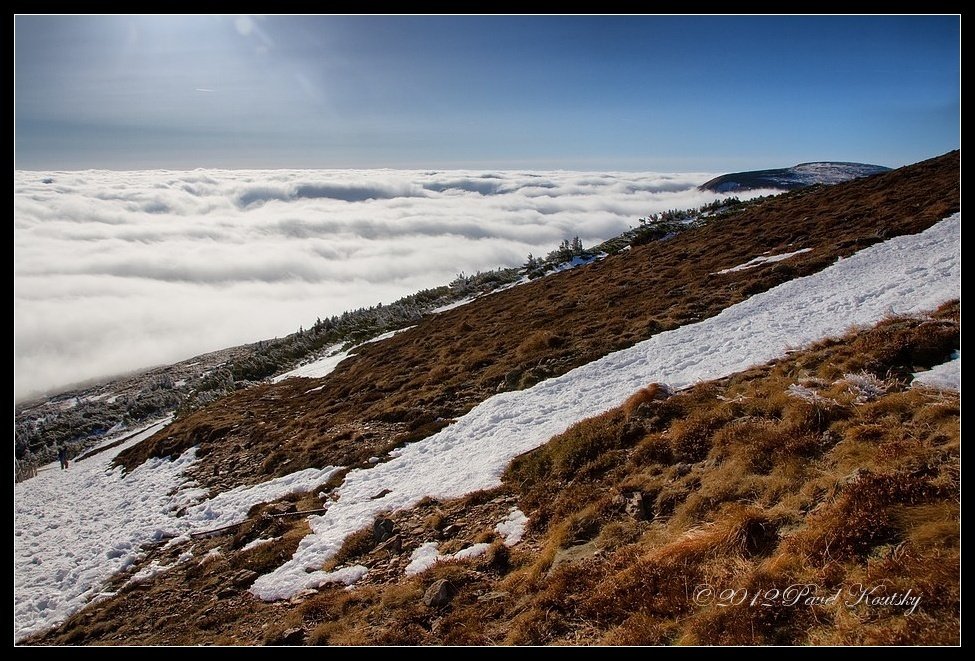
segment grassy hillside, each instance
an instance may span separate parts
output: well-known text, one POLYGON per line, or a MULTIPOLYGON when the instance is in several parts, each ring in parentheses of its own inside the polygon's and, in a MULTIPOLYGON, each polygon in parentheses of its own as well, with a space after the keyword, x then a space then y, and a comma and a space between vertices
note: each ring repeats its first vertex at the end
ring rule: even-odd
MULTIPOLYGON (((618 408, 578 424, 512 463, 500 488, 445 502, 429 500, 391 517, 402 536, 400 549, 379 548, 369 529, 349 539, 336 561, 365 563, 372 571, 353 591, 331 586, 289 602, 265 603, 242 592, 247 578, 288 558, 307 529, 304 521, 270 523, 258 513, 241 529, 192 543, 195 558, 222 547, 222 557, 179 565, 154 583, 123 586, 118 595, 82 611, 54 632, 25 642, 160 644, 220 643, 407 644, 958 644, 959 640, 959 402, 957 394, 912 387, 910 372, 942 362, 959 344, 958 305, 954 302, 927 316, 896 318, 792 354, 776 362, 672 395, 651 383, 618 408), (432 540, 447 554, 477 541, 492 544, 486 555, 472 560, 442 562, 413 577, 402 574, 413 550, 432 540), (526 540, 509 549, 493 528, 515 504, 530 518, 526 540), (440 579, 447 580, 450 603, 437 607, 425 606, 422 596, 440 579), (901 606, 861 602, 864 589, 875 598, 910 595, 901 606), (279 541, 245 551, 245 544, 270 530, 279 541)), ((179 550, 157 551, 153 558, 172 563, 179 550)))

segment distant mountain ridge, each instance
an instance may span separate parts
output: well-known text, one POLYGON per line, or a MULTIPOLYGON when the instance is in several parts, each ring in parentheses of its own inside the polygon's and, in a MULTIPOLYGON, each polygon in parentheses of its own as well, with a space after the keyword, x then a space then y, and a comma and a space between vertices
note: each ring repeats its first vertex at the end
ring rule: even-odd
POLYGON ((887 167, 878 165, 847 162, 808 162, 785 168, 740 172, 721 175, 702 184, 698 189, 716 192, 727 192, 763 188, 772 188, 789 190, 819 184, 834 184, 891 171, 887 167))

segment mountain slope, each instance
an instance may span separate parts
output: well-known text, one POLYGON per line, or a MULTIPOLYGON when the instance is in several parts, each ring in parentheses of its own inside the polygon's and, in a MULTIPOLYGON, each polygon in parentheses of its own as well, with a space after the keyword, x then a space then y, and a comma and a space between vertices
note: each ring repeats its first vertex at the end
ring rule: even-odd
POLYGON ((790 190, 820 184, 834 184, 891 171, 887 167, 860 163, 838 162, 809 162, 786 168, 740 172, 722 175, 700 185, 699 189, 712 191, 721 193, 754 189, 769 189, 790 190))
POLYGON ((144 443, 119 455, 118 463, 130 470, 152 456, 168 456, 198 445, 202 459, 191 474, 203 484, 219 490, 310 467, 365 465, 369 457, 431 434, 498 391, 524 388, 672 328, 713 316, 725 308, 787 280, 821 270, 836 260, 888 237, 919 232, 959 209, 958 151, 893 172, 824 189, 799 190, 766 201, 719 222, 629 250, 586 267, 554 275, 485 297, 428 319, 380 343, 366 345, 325 379, 290 379, 237 392, 177 422, 144 443), (800 248, 810 249, 783 262, 717 274, 767 253, 793 252, 800 248))
MULTIPOLYGON (((122 575, 107 588, 119 592, 73 616, 62 627, 24 642, 47 644, 638 644, 957 644, 959 595, 959 402, 957 394, 909 386, 909 372, 959 346, 957 302, 928 315, 892 318, 752 369, 672 395, 652 384, 622 405, 577 425, 511 463, 500 487, 455 499, 426 499, 412 509, 389 514, 403 551, 374 542, 372 527, 352 537, 340 550, 341 563, 369 565, 370 571, 354 590, 327 585, 289 601, 263 602, 246 593, 240 579, 264 571, 295 551, 307 524, 282 525, 256 515, 249 527, 194 542, 195 561, 179 562, 180 549, 157 548, 149 554, 154 563, 171 567, 154 581, 126 585, 122 575), (414 575, 404 571, 422 548, 435 550, 441 561, 414 575), (442 580, 450 586, 450 603, 429 607, 422 600, 442 580), (529 521, 522 540, 498 523, 518 520, 522 511, 529 521), (448 557, 481 542, 485 552, 466 561, 448 557), (872 596, 890 599, 886 607, 861 602, 865 590, 876 589, 872 596), (269 535, 275 540, 255 548, 252 541, 269 535)), ((294 499, 306 508, 311 498, 294 499)))

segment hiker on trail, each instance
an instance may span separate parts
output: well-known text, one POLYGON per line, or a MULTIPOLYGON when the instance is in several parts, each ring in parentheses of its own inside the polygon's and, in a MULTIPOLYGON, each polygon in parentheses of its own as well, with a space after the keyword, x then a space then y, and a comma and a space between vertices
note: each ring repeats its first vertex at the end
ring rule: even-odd
POLYGON ((62 471, 68 468, 68 462, 67 451, 65 447, 61 446, 58 451, 58 457, 62 471))

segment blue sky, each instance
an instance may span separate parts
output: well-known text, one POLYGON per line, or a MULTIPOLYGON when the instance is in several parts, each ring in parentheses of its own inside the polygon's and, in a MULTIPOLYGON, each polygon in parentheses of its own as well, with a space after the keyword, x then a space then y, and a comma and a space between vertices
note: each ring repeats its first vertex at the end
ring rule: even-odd
POLYGON ((350 17, 128 16, 64 17, 20 16, 15 19, 16 166, 21 169, 366 167, 716 171, 781 166, 812 160, 848 160, 899 166, 960 147, 959 17, 350 17))

